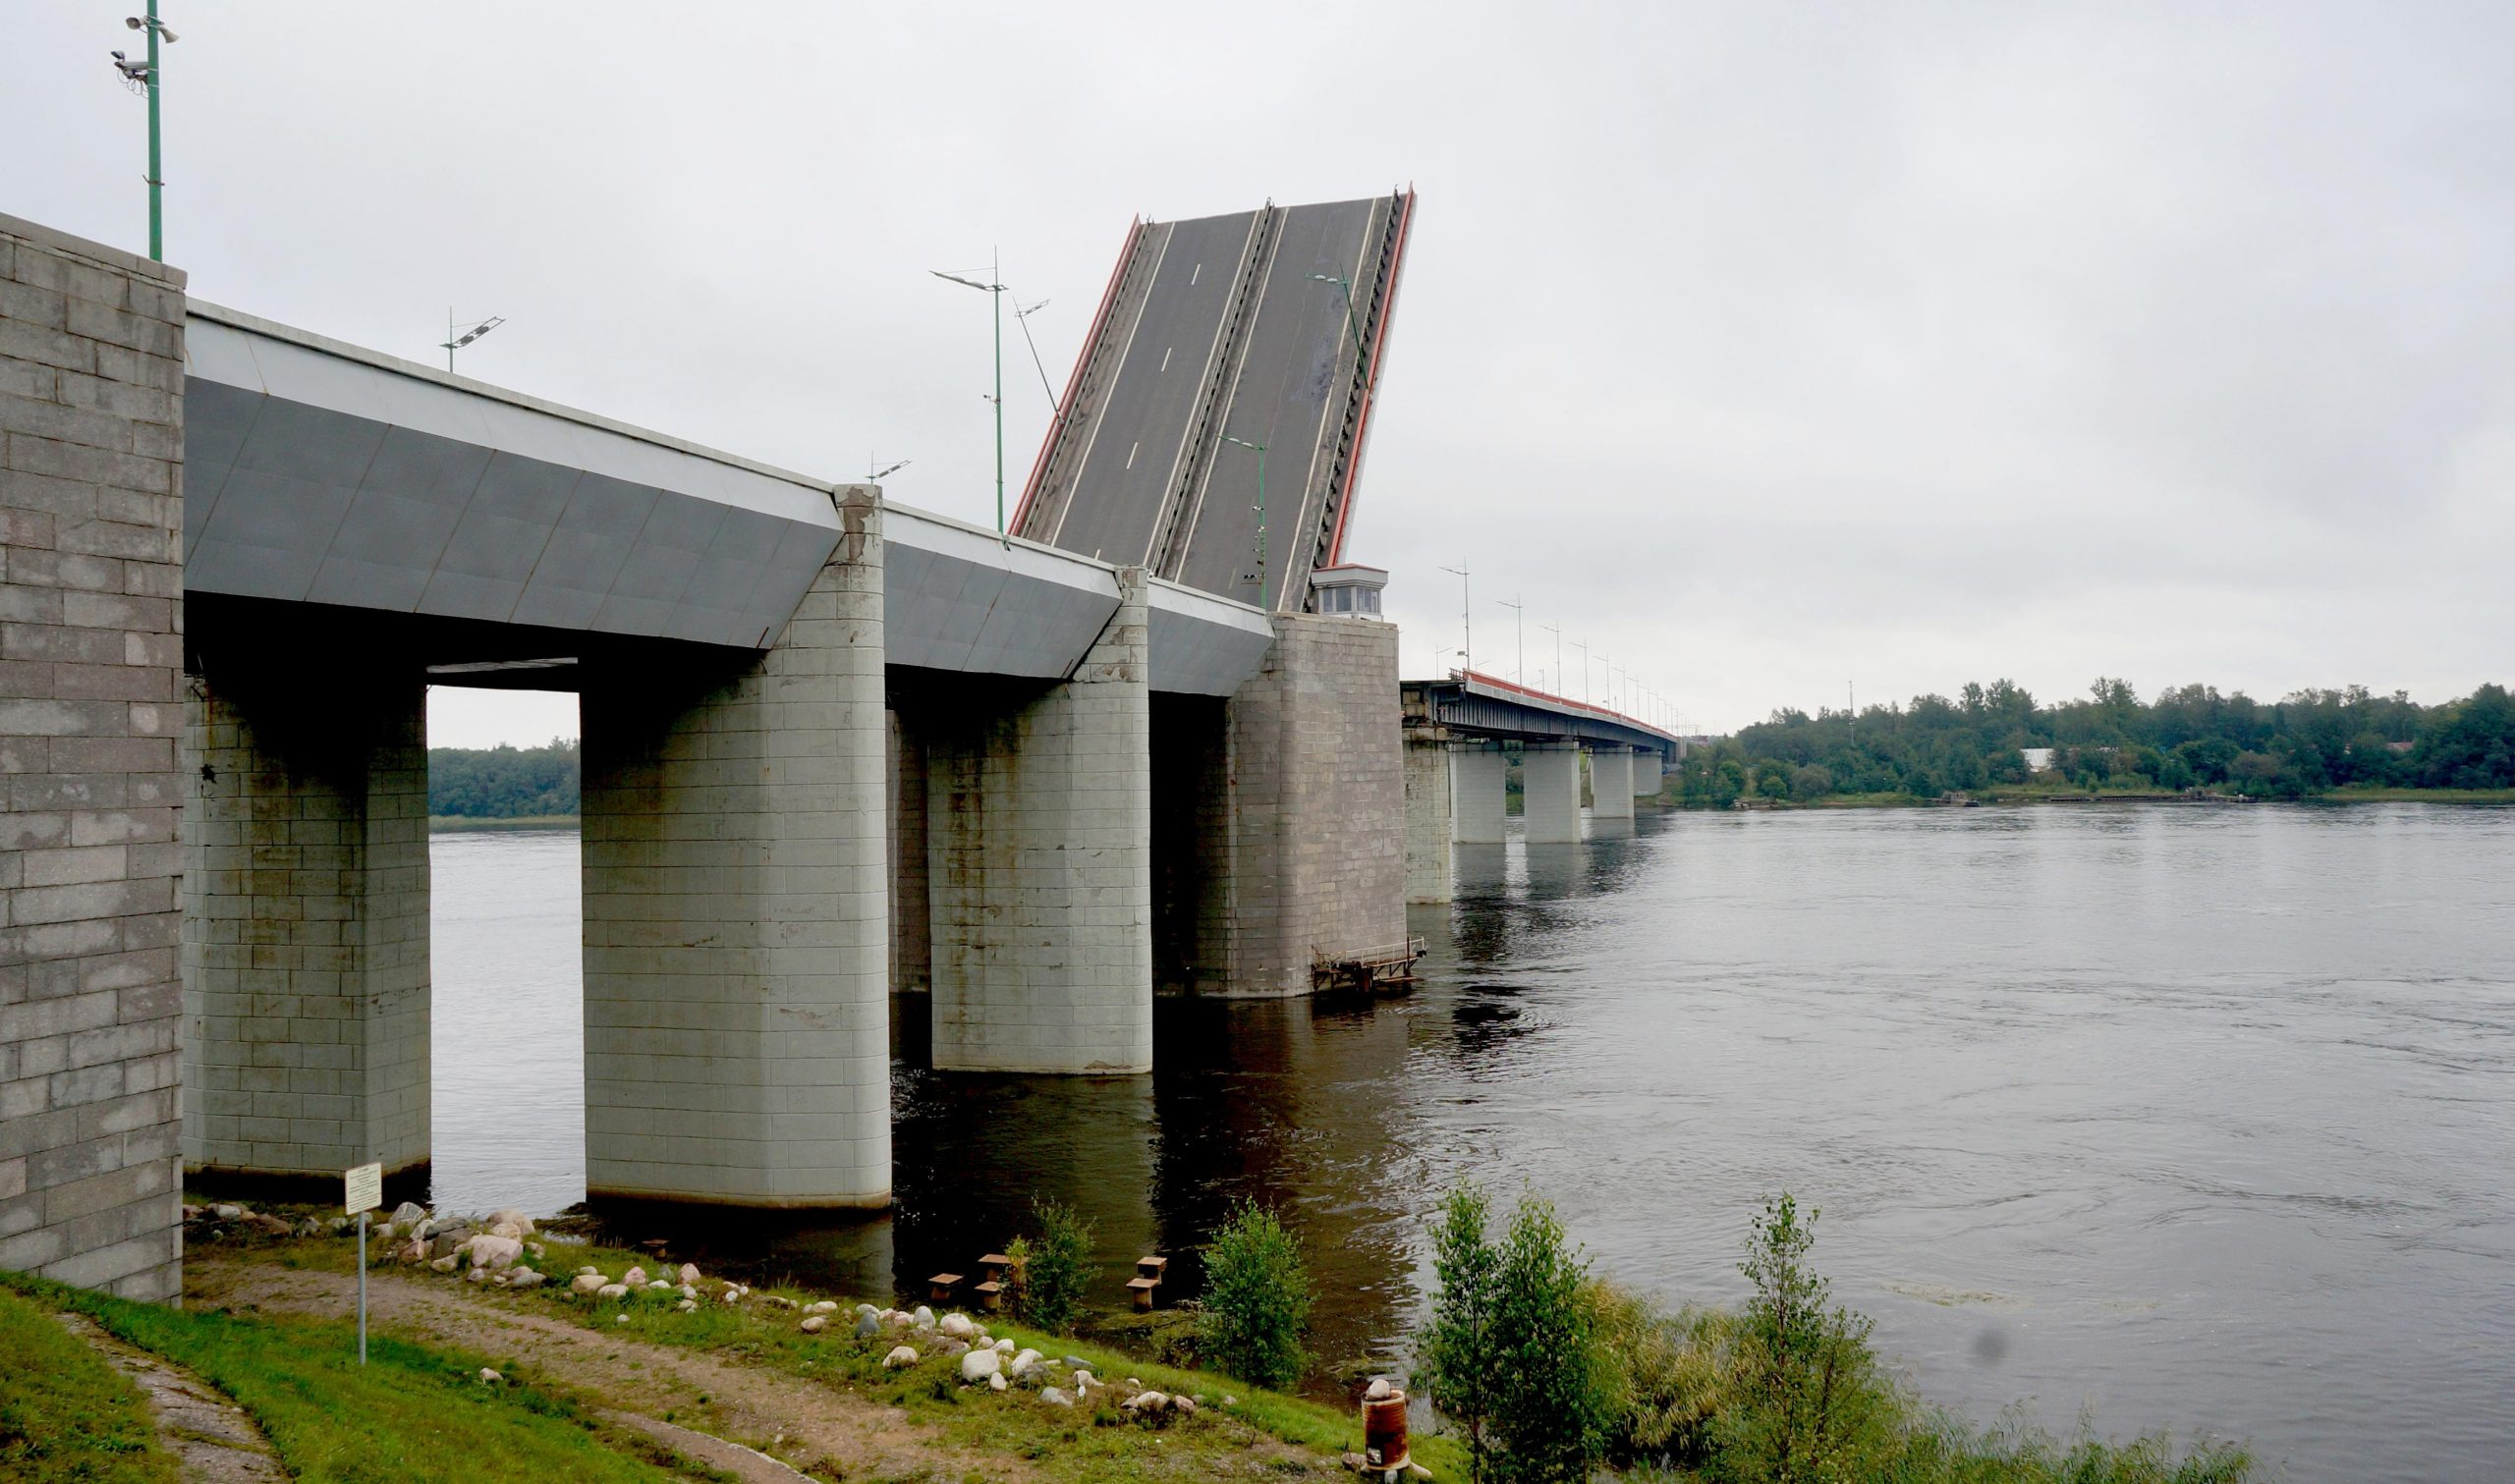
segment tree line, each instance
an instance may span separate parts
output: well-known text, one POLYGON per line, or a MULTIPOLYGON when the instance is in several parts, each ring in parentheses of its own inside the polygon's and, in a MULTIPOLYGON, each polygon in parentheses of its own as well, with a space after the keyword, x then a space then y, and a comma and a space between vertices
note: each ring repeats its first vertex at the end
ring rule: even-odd
POLYGON ((527 818, 577 815, 580 811, 581 769, 579 744, 573 740, 556 740, 544 746, 525 749, 507 745, 484 749, 439 747, 428 749, 430 815, 483 818, 527 818))
POLYGON ((2515 701, 2501 685, 2484 685, 2465 697, 2424 707, 2400 691, 2378 696, 2363 687, 2301 690, 2273 703, 2197 684, 2166 689, 2144 701, 2126 680, 2100 677, 2085 697, 2043 703, 2010 680, 1966 685, 1955 699, 1933 693, 1851 711, 1785 709, 1687 757, 1671 787, 1688 806, 1724 807, 1744 797, 1809 800, 1832 795, 1910 795, 1924 797, 2037 782, 2098 790, 2209 791, 2255 797, 2295 798, 2341 789, 2494 790, 2515 788, 2515 701))

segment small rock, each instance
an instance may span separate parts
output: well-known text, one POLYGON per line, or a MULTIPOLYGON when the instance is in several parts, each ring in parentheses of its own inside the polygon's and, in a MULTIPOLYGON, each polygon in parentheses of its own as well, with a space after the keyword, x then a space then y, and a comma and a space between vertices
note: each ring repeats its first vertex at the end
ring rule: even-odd
POLYGON ((1376 1378, 1370 1383, 1364 1395, 1366 1401, 1381 1401, 1391 1397, 1392 1389, 1386 1378, 1376 1378))
POLYGON ((1226 1408, 1235 1407, 1238 1403, 1237 1399, 1228 1393, 1221 1397, 1221 1405, 1226 1408))
POLYGON ((1198 1409, 1198 1404, 1193 1398, 1181 1396, 1171 1398, 1170 1407, 1183 1415, 1194 1415, 1198 1409))
POLYGON ((454 1269, 458 1259, 451 1254, 429 1261, 428 1266, 437 1271, 451 1273, 454 1269))
POLYGON ((236 1204, 222 1203, 214 1205, 210 1208, 211 1214, 220 1221, 234 1221, 244 1216, 244 1208, 236 1204))
POLYGON ((695 1264, 684 1263, 678 1271, 678 1280, 681 1285, 688 1286, 696 1285, 700 1280, 700 1275, 695 1264))
POLYGON ((805 1312, 819 1315, 835 1312, 838 1307, 836 1302, 829 1300, 819 1300, 806 1306, 805 1312))
POLYGON ((618 1301, 626 1298, 631 1292, 627 1285, 615 1283, 601 1286, 596 1292, 598 1297, 608 1300, 618 1301))
POLYGON ((285 1220, 266 1214, 255 1214, 247 1219, 247 1224, 267 1235, 284 1237, 292 1235, 294 1230, 285 1220))
POLYGON ((697 1289, 687 1284, 679 1286, 678 1292, 684 1299, 697 1299, 697 1289))
POLYGON ((1001 1371, 987 1375, 986 1383, 991 1391, 1001 1393, 1008 1389, 1009 1383, 1006 1377, 1001 1371))
POLYGON ((1015 1350, 1015 1345, 1009 1338, 995 1341, 992 1348, 1001 1355, 1011 1355, 1015 1350))
POLYGON ((488 1222, 492 1230, 504 1225, 517 1226, 519 1236, 531 1236, 535 1230, 533 1220, 517 1208, 500 1208, 489 1215, 488 1222))
POLYGON ((862 1316, 873 1316, 878 1318, 880 1311, 872 1304, 868 1302, 859 1302, 855 1307, 855 1312, 862 1316))
POLYGON ((425 1219, 428 1214, 426 1209, 410 1200, 399 1204, 393 1211, 390 1220, 397 1225, 413 1224, 425 1219))
POLYGON ((656 1280, 646 1284, 647 1292, 674 1292, 674 1285, 662 1280, 656 1280))
POLYGON ((813 1314, 801 1321, 801 1331, 808 1334, 818 1334, 827 1326, 827 1316, 822 1314, 813 1314))
POLYGON ((466 1281, 475 1284, 485 1283, 489 1276, 489 1270, 475 1266, 467 1270, 464 1275, 466 1281))
POLYGON ((398 1254, 400 1260, 409 1264, 416 1264, 426 1260, 427 1246, 423 1241, 414 1240, 404 1247, 398 1254))
POLYGON ((960 1358, 960 1373, 964 1382, 978 1383, 1001 1372, 1002 1359, 993 1349, 973 1349, 960 1358))
POLYGON ((860 1315, 854 1330, 852 1339, 863 1341, 872 1338, 879 1333, 880 1325, 870 1312, 860 1315))
POLYGON ((529 1289, 538 1287, 545 1282, 544 1275, 531 1268, 515 1268, 508 1276, 509 1287, 518 1289, 529 1289))
POLYGON ((968 1340, 977 1336, 977 1326, 966 1314, 950 1313, 941 1317, 938 1326, 942 1334, 953 1339, 968 1340))
POLYGON ((601 1270, 595 1266, 586 1265, 577 1270, 579 1275, 598 1274, 601 1270))
POLYGON ((676 1304, 676 1311, 684 1313, 695 1313, 699 1307, 695 1299, 685 1298, 676 1304))
POLYGON ((885 1369, 896 1369, 914 1366, 918 1361, 918 1352, 913 1347, 906 1346, 897 1346, 887 1353, 883 1363, 885 1369))
POLYGON ((1130 1398, 1121 1404, 1124 1409, 1139 1415, 1153 1415, 1167 1409, 1171 1400, 1165 1393, 1146 1389, 1130 1398))
POLYGON ((1080 1363, 1073 1360, 1073 1357, 1068 1357, 1069 1363, 1077 1366, 1073 1379, 1079 1390, 1087 1389, 1096 1383, 1092 1372, 1087 1368, 1081 1368, 1080 1363))
POLYGON ((525 1231, 520 1225, 510 1222, 495 1222, 489 1226, 488 1231, 492 1236, 520 1240, 525 1235, 525 1231))
POLYGON ((946 1338, 936 1342, 934 1347, 935 1353, 948 1357, 956 1357, 969 1352, 974 1347, 961 1341, 946 1338))
POLYGON ((642 1287, 649 1280, 643 1266, 633 1266, 623 1277, 622 1282, 632 1288, 642 1287))
POLYGON ((628 1316, 624 1313, 615 1315, 615 1324, 626 1324, 628 1321, 628 1316))
POLYGON ((546 1258, 546 1248, 539 1242, 526 1241, 525 1246, 527 1251, 536 1260, 546 1258))
POLYGON ((1018 1378, 1024 1375, 1040 1364, 1043 1358, 1036 1349, 1024 1348, 1015 1354, 1009 1366, 1011 1374, 1018 1378))
POLYGON ((1061 1407, 1071 1407, 1076 1400, 1060 1388, 1050 1386, 1041 1390, 1039 1397, 1044 1403, 1061 1407))
POLYGON ((571 1287, 573 1292, 581 1294, 592 1293, 607 1286, 603 1275, 596 1271, 587 1271, 579 1274, 573 1281, 571 1287))
POLYGON ((491 1368, 483 1367, 477 1372, 477 1379, 484 1384, 497 1384, 502 1382, 504 1378, 499 1372, 491 1368))
POLYGON ((936 1322, 934 1313, 928 1306, 920 1305, 913 1311, 912 1320, 916 1327, 922 1329, 932 1329, 936 1322))
POLYGON ((513 1266, 522 1256, 521 1239, 482 1233, 470 1238, 463 1249, 470 1253, 472 1263, 476 1268, 484 1267, 493 1271, 513 1266))

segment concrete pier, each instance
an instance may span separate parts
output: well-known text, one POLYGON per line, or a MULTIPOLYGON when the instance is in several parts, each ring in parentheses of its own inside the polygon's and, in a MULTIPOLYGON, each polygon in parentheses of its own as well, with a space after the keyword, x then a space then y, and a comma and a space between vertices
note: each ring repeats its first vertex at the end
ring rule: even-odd
POLYGON ((185 274, 128 253, 0 215, 0 1266, 141 1299, 172 1299, 180 1293, 178 835, 188 762, 180 757, 185 274))
POLYGON ((1114 1073, 1146 1072, 1151 1066, 1152 967, 1146 575, 1140 568, 1119 571, 1120 605, 1069 680, 1040 687, 1018 683, 971 684, 920 724, 925 746, 934 1067, 941 1070, 1114 1073))
POLYGON ((1453 841, 1460 845, 1497 845, 1504 842, 1507 811, 1507 760, 1501 743, 1494 742, 1465 742, 1457 744, 1450 757, 1453 792, 1453 841))
POLYGON ((584 681, 584 886, 587 1182, 589 1193, 772 1207, 877 1207, 889 1203, 888 928, 881 508, 874 490, 853 486, 838 493, 844 535, 772 649, 755 660, 598 666, 584 681))
POLYGON ((1623 745, 1605 745, 1588 750, 1592 787, 1592 814, 1593 819, 1630 821, 1634 816, 1633 749, 1623 745))
POLYGON ((1444 903, 1454 898, 1452 743, 1443 738, 1420 739, 1410 736, 1405 741, 1404 762, 1406 880, 1405 897, 1407 905, 1444 903))
POLYGON ((389 1175, 424 1166, 430 1151, 429 893, 423 683, 417 667, 382 655, 363 674, 330 673, 324 687, 307 687, 301 664, 261 665, 250 652, 203 652, 187 699, 188 815, 185 883, 185 1159, 195 1170, 231 1175, 334 1179, 349 1166, 380 1161, 389 1175))
POLYGON ((1523 746, 1525 839, 1531 845, 1570 843, 1583 839, 1581 808, 1581 745, 1570 742, 1530 742, 1523 746))
POLYGON ((1632 750, 1633 794, 1636 798, 1655 798, 1661 791, 1663 779, 1661 753, 1657 748, 1639 747, 1632 750))

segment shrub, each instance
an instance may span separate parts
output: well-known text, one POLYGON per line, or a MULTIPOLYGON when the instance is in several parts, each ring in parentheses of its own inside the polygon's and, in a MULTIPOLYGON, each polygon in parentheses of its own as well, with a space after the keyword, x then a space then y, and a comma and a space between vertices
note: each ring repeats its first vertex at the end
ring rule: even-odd
POLYGON ((1794 1199, 1787 1193, 1766 1201, 1761 1215, 1754 1219, 1741 1271, 1754 1288, 1743 1319, 1739 1384, 1746 1403, 1730 1410, 1719 1439, 1723 1477, 1783 1483, 1838 1477, 1849 1455, 1876 1451, 1876 1433, 1895 1422, 1893 1390, 1878 1374, 1868 1343, 1874 1322, 1839 1306, 1829 1308, 1830 1287, 1805 1260, 1814 1240, 1815 1210, 1802 1222, 1794 1199))
POLYGON ((1271 1211, 1244 1201, 1219 1233, 1205 1255, 1205 1287, 1200 1341, 1202 1352, 1230 1374, 1261 1386, 1280 1388, 1298 1380, 1306 1360, 1299 1342, 1306 1329, 1313 1296, 1297 1239, 1271 1211))
POLYGON ((1455 1188, 1444 1200, 1432 1231, 1433 1268, 1437 1284, 1431 1318, 1420 1345, 1416 1385, 1465 1432, 1470 1484, 1481 1484, 1489 1463, 1485 1425, 1489 1409, 1489 1337, 1496 1254, 1487 1237, 1490 1202, 1483 1189, 1472 1183, 1455 1188))
POLYGON ((1065 1334, 1073 1322, 1087 1284, 1092 1247, 1091 1228, 1067 1206, 1052 1200, 1034 1198, 1031 1214, 1036 1235, 1017 1237, 1005 1254, 1015 1259, 1012 1302, 1017 1317, 1035 1328, 1051 1333, 1065 1334))

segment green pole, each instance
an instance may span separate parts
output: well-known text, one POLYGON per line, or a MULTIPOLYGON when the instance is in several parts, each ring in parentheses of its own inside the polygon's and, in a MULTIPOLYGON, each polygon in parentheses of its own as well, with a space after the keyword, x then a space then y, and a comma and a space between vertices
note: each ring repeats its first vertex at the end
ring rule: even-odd
POLYGON ((1000 280, 1000 251, 995 257, 991 287, 994 303, 994 381, 997 513, 1000 538, 1008 536, 1005 506, 1004 452, 1003 428, 1001 309, 1004 290, 1000 280))
POLYGON ((146 16, 148 71, 147 89, 149 144, 148 186, 149 190, 149 254, 152 260, 163 261, 162 223, 162 174, 160 152, 160 46, 156 0, 147 0, 146 16))

